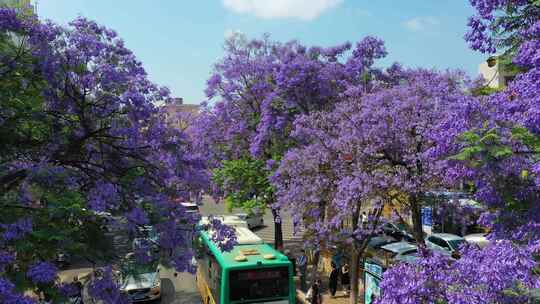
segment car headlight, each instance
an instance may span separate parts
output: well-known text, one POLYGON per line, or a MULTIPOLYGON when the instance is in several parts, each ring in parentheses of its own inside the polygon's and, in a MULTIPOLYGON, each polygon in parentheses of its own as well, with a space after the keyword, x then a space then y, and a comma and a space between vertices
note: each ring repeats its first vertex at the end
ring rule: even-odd
POLYGON ((156 276, 152 285, 152 288, 159 288, 161 284, 161 281, 159 276, 156 276))

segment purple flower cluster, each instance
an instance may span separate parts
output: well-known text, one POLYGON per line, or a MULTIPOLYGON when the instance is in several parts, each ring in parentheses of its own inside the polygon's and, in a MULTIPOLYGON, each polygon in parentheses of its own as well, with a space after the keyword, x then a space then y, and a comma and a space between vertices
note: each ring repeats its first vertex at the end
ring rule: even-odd
POLYGON ((222 223, 219 219, 209 216, 208 220, 209 224, 205 227, 202 228, 210 231, 211 239, 214 243, 218 244, 218 247, 223 251, 231 251, 237 243, 237 238, 235 234, 235 230, 234 227, 229 226, 222 223))
POLYGON ((14 262, 15 258, 14 254, 3 250, 0 250, 0 273, 4 272, 4 271, 6 267, 7 266, 14 262))
POLYGON ((26 275, 30 280, 36 284, 46 284, 51 283, 55 281, 57 277, 58 270, 55 266, 50 263, 46 262, 38 262, 38 263, 31 265, 26 273, 26 275))
POLYGON ((0 228, 4 230, 2 234, 3 240, 8 241, 14 241, 20 239, 32 231, 32 218, 24 218, 16 221, 16 222, 9 224, 0 224, 0 228))
POLYGON ((105 268, 96 270, 93 274, 93 276, 89 284, 88 292, 90 296, 94 299, 98 300, 103 301, 104 304, 125 304, 130 303, 126 295, 121 293, 117 282, 113 275, 113 271, 111 267, 107 267, 105 268))
POLYGON ((4 304, 35 304, 36 302, 29 298, 20 294, 16 293, 15 289, 15 285, 6 279, 0 277, 0 302, 4 304))
POLYGON ((508 241, 502 241, 492 244, 483 250, 472 247, 464 248, 461 259, 453 262, 442 256, 432 255, 420 259, 416 264, 401 264, 388 270, 384 273, 381 288, 383 292, 377 303, 436 303, 440 302, 465 304, 496 303, 527 303, 527 297, 523 291, 539 286, 540 278, 534 274, 533 269, 537 264, 531 251, 515 245, 508 241))
MULTIPOLYGON (((26 88, 39 88, 39 92, 31 92, 36 98, 25 115, 18 115, 19 107, 10 102, 1 102, 0 119, 13 123, 1 125, 5 134, 22 134, 16 130, 24 125, 43 126, 47 131, 42 140, 32 141, 32 148, 12 145, 24 139, 16 138, 1 142, 8 145, 9 155, 1 155, 8 161, 0 168, 2 179, 15 177, 7 182, 11 187, 6 196, 18 198, 13 203, 36 203, 28 189, 42 189, 44 203, 30 208, 39 208, 39 212, 33 212, 13 223, 0 223, 0 243, 19 241, 33 231, 37 233, 50 228, 48 222, 31 217, 40 215, 52 218, 61 208, 43 208, 49 205, 61 203, 50 198, 67 191, 71 194, 76 193, 82 208, 102 212, 117 213, 127 210, 128 225, 148 224, 148 210, 154 211, 163 222, 155 226, 164 237, 160 239, 160 246, 173 250, 189 247, 191 242, 179 227, 184 223, 190 228, 197 220, 172 202, 176 199, 200 200, 202 190, 208 188, 209 180, 203 155, 195 153, 187 133, 171 128, 155 104, 171 99, 169 90, 156 85, 149 80, 142 64, 113 31, 83 17, 77 18, 67 26, 60 26, 51 22, 41 22, 35 17, 19 17, 14 10, 0 8, 0 38, 9 48, 11 35, 24 35, 28 51, 21 60, 8 56, 0 56, 0 73, 10 81, 13 73, 25 75, 30 71, 31 77, 24 76, 24 82, 39 81, 38 87, 24 83, 15 100, 28 100, 26 88), (16 63, 12 65, 3 65, 4 61, 16 63), (138 202, 146 202, 145 208, 138 202)), ((35 284, 51 283, 56 273, 53 265, 35 260, 17 262, 22 269, 28 268, 27 278, 35 284)), ((97 217, 80 217, 62 224, 86 227, 97 217)), ((105 288, 95 288, 93 295, 104 297, 112 304, 116 301, 105 288), (105 291, 108 295, 98 295, 105 291)), ((177 269, 185 269, 192 262, 178 257, 177 269)), ((56 246, 56 241, 34 244, 36 248, 56 246)), ((14 262, 2 253, 0 265, 14 262)), ((79 238, 78 234, 65 237, 79 238)), ((16 76, 15 84, 22 76, 16 76)))

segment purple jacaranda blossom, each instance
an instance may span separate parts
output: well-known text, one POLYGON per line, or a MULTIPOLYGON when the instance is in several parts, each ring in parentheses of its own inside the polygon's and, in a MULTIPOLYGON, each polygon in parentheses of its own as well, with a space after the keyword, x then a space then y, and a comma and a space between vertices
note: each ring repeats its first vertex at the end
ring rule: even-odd
MULTIPOLYGON (((148 78, 142 64, 114 31, 81 16, 64 26, 48 21, 41 21, 35 16, 17 15, 13 9, 0 8, 0 40, 9 52, 2 53, 0 60, 1 79, 14 84, 11 96, 0 104, 0 117, 8 123, 2 123, 2 134, 11 134, 9 140, 1 139, 4 163, 0 169, 3 198, 9 198, 7 210, 29 211, 22 217, 7 218, 0 224, 1 244, 9 243, 26 242, 30 231, 39 236, 50 234, 51 229, 65 229, 66 233, 61 236, 66 243, 80 239, 80 227, 93 227, 110 213, 114 218, 122 213, 130 215, 130 221, 115 221, 116 225, 145 224, 152 211, 161 222, 155 225, 161 236, 159 246, 175 251, 191 247, 191 240, 178 229, 182 222, 192 230, 198 219, 182 210, 173 201, 180 198, 185 201, 200 200, 202 190, 210 187, 205 155, 194 152, 188 133, 168 125, 165 115, 157 105, 170 99, 170 90, 152 83, 148 78), (45 131, 29 142, 23 126, 36 126, 45 131), (25 52, 18 57, 17 35, 24 36, 25 52)), ((45 267, 36 255, 16 262, 20 269, 29 269, 28 285, 33 280, 41 284, 52 271, 40 273, 45 267)), ((48 252, 39 258, 51 258, 52 252, 58 245, 58 239, 51 238, 29 243, 33 251, 48 252)), ((192 262, 178 258, 175 267, 183 270, 192 262)), ((97 244, 81 244, 87 248, 91 248, 97 244)))
POLYGON ((235 228, 222 223, 220 220, 212 216, 208 216, 208 223, 202 228, 210 231, 211 240, 216 244, 217 244, 220 249, 224 251, 231 251, 237 242, 237 238, 235 234, 235 228))
POLYGON ((44 283, 42 284, 50 283, 54 282, 57 276, 58 271, 57 267, 47 262, 38 262, 38 263, 31 265, 25 275, 33 282, 37 284, 44 283))
POLYGON ((0 273, 4 272, 6 266, 7 266, 11 264, 15 261, 15 257, 14 254, 4 250, 0 250, 0 273))
POLYGON ((0 228, 3 230, 2 237, 5 241, 10 241, 17 240, 25 236, 25 234, 32 232, 32 219, 28 218, 24 218, 16 221, 16 222, 9 224, 0 224, 0 228))
POLYGON ((528 297, 522 291, 537 286, 540 278, 534 273, 533 268, 537 265, 532 252, 508 241, 502 241, 490 244, 486 249, 480 249, 472 246, 463 248, 461 259, 454 262, 443 256, 431 254, 413 263, 401 264, 390 269, 383 274, 383 280, 381 284, 382 295, 376 303, 421 303, 425 301, 435 303, 442 301, 448 303, 527 303, 528 297))
POLYGON ((469 2, 476 11, 475 15, 469 18, 468 24, 469 29, 465 36, 470 48, 486 53, 495 53, 498 48, 500 52, 509 49, 516 48, 523 40, 520 32, 530 27, 540 17, 540 10, 537 5, 527 0, 470 0, 469 2), (518 24, 514 24, 514 20, 521 20, 518 24))
POLYGON ((101 268, 93 272, 92 277, 89 283, 88 291, 90 296, 95 299, 103 301, 103 303, 108 304, 118 304, 129 303, 129 300, 127 299, 127 295, 121 293, 119 288, 120 288, 114 276, 113 275, 113 271, 111 267, 104 267, 106 268, 101 268))
POLYGON ((15 285, 7 279, 0 277, 0 302, 6 304, 36 304, 36 301, 30 298, 18 293, 15 289, 15 285))
POLYGON ((79 287, 74 283, 63 283, 58 286, 58 290, 59 290, 61 294, 68 298, 73 297, 80 295, 81 291, 79 287))

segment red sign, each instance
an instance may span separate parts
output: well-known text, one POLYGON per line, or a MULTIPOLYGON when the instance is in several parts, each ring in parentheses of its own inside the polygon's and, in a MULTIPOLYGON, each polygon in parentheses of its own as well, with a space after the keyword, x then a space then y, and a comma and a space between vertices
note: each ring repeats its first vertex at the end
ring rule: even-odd
POLYGON ((238 278, 240 280, 257 280, 274 279, 282 277, 280 271, 247 271, 239 273, 238 278))

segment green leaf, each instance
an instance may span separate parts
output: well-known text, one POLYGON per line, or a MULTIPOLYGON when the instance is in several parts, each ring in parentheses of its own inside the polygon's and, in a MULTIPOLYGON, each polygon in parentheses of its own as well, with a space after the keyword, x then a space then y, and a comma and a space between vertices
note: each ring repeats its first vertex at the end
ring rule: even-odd
POLYGON ((473 156, 485 150, 482 147, 478 146, 470 146, 472 147, 467 147, 462 149, 460 153, 449 158, 449 159, 456 160, 464 161, 467 160, 471 160, 473 156))
POLYGON ((510 147, 504 146, 495 146, 497 147, 493 147, 490 149, 490 153, 493 157, 498 158, 505 158, 512 155, 513 153, 510 147))

